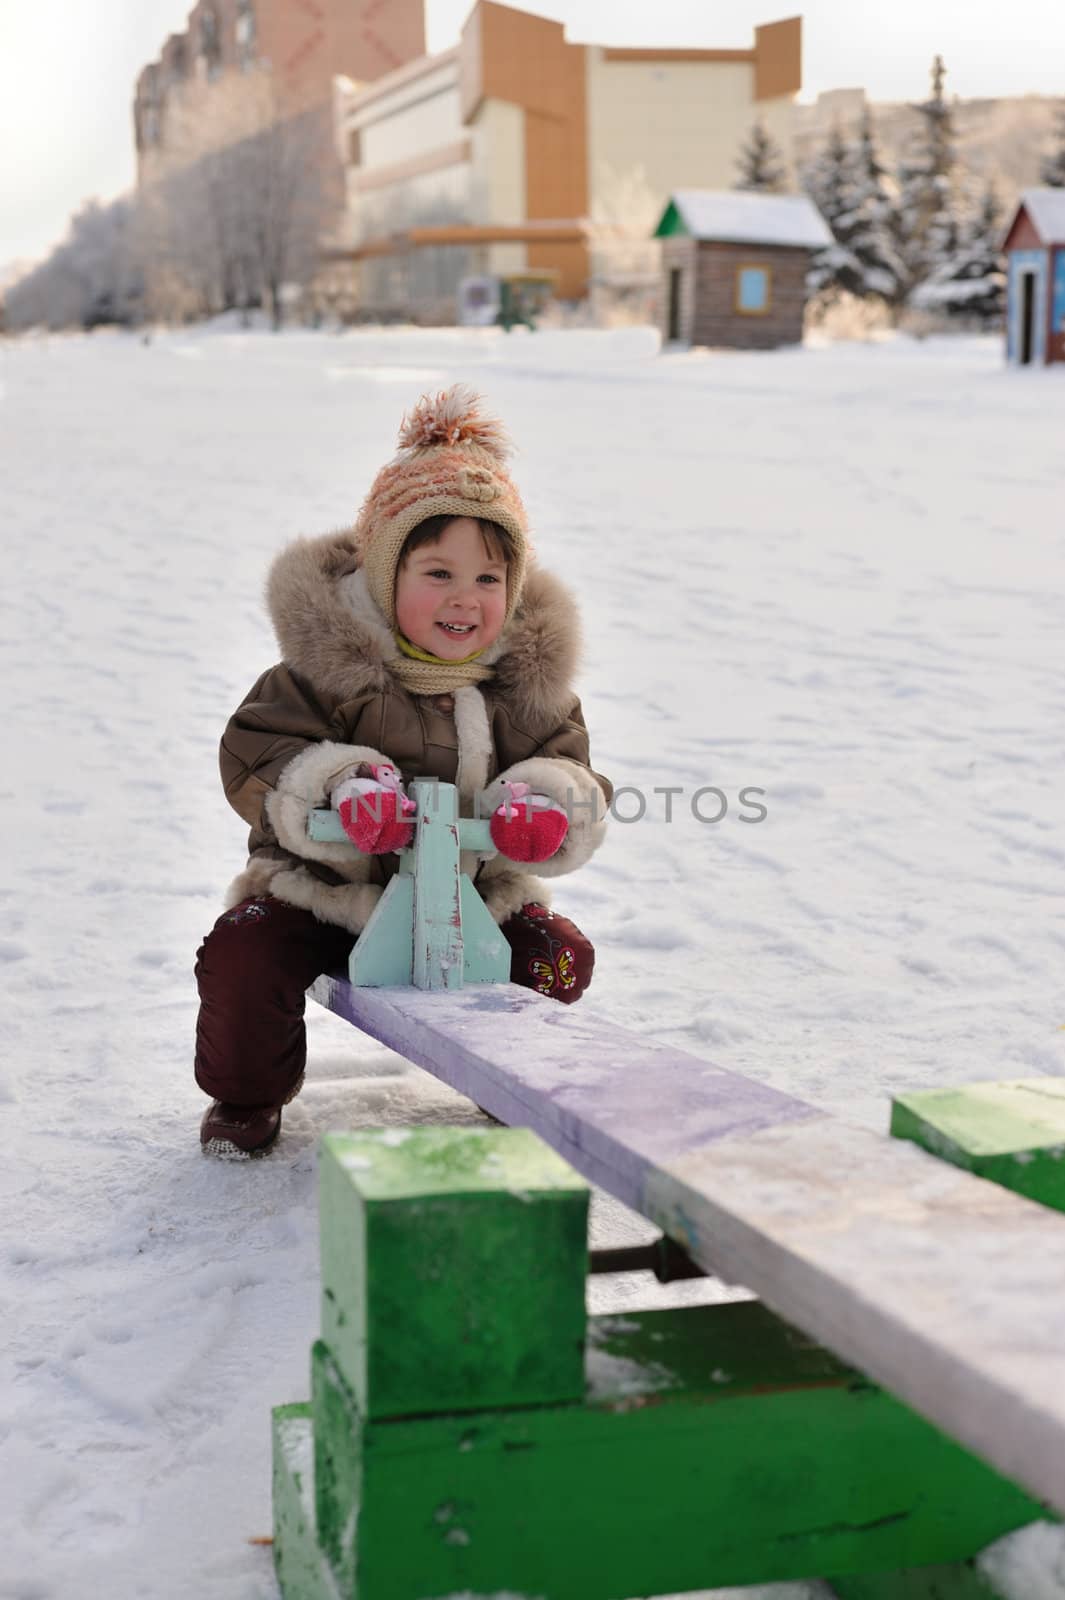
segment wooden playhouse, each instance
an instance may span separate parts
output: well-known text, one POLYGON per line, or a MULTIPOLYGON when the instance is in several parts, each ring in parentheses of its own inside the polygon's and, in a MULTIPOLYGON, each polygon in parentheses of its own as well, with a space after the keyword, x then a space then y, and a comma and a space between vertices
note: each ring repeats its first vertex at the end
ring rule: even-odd
POLYGON ((736 191, 681 190, 673 192, 654 235, 662 241, 661 325, 664 339, 702 345, 762 349, 801 342, 806 298, 806 277, 813 253, 832 245, 830 229, 807 196, 782 196, 736 191))
POLYGON ((1005 236, 1003 248, 1007 256, 1007 362, 1019 365, 1065 362, 1065 188, 1032 188, 1024 190, 1005 236))

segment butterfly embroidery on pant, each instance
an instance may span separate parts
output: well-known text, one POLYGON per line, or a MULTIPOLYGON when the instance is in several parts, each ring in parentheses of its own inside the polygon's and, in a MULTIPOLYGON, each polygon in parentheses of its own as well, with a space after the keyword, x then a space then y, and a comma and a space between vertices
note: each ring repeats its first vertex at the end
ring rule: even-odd
POLYGON ((570 989, 576 984, 575 957, 572 948, 564 945, 553 962, 537 957, 529 962, 529 972, 538 980, 535 986, 538 992, 549 995, 556 986, 562 989, 570 989))

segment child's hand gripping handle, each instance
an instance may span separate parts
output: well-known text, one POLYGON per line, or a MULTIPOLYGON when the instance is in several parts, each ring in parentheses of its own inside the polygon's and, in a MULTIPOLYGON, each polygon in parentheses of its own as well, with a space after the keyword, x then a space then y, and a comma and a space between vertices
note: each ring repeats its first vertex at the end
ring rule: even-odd
POLYGON ((512 860, 522 862, 536 862, 548 859, 561 847, 569 828, 569 822, 565 812, 548 796, 531 792, 529 784, 504 782, 503 787, 509 792, 502 805, 493 813, 489 824, 492 841, 501 854, 512 860))
POLYGON ((330 796, 331 806, 338 812, 344 831, 362 853, 380 854, 398 851, 409 846, 413 837, 413 818, 417 805, 404 793, 398 773, 394 767, 382 764, 369 768, 373 776, 348 778, 336 785, 330 796))

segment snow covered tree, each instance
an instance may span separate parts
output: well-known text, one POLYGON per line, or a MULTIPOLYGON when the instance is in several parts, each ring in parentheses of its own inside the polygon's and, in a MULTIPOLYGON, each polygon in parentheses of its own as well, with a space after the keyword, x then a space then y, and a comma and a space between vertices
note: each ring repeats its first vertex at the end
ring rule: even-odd
POLYGON ((909 277, 894 238, 894 203, 885 186, 885 175, 877 157, 871 117, 866 107, 857 143, 849 148, 837 125, 833 130, 821 155, 803 173, 803 184, 833 232, 833 244, 814 258, 807 281, 811 293, 827 302, 844 293, 894 306, 902 300, 909 277))
POLYGON ((87 202, 71 220, 68 234, 45 261, 11 285, 5 297, 7 326, 12 331, 42 325, 54 329, 82 326, 88 328, 104 323, 132 321, 137 311, 140 286, 130 246, 131 203, 125 197, 105 206, 94 200, 87 202))
POLYGON ((786 187, 787 171, 781 151, 769 134, 762 122, 758 121, 752 127, 745 143, 741 148, 736 166, 738 177, 734 189, 767 193, 782 193, 786 187))
POLYGON ((837 121, 833 126, 822 152, 805 167, 801 175, 802 186, 835 234, 842 220, 851 213, 853 202, 853 175, 851 154, 837 121))
POLYGON ((1040 166, 1040 181, 1042 185, 1052 187, 1065 187, 1065 102, 1058 110, 1056 127, 1054 133, 1054 145, 1050 153, 1045 156, 1040 166))
POLYGON ((850 246, 854 220, 854 178, 852 157, 838 125, 834 124, 823 151, 802 171, 802 186, 813 201, 833 234, 833 243, 814 256, 807 277, 807 287, 812 296, 826 302, 840 293, 861 295, 863 291, 861 267, 850 246))
POLYGON ((143 192, 141 237, 151 310, 165 317, 205 316, 221 310, 267 306, 275 327, 280 325, 285 286, 310 284, 319 267, 322 236, 339 211, 339 177, 328 122, 315 112, 288 115, 269 75, 249 74, 224 95, 175 106, 169 114, 167 141, 172 168, 143 192))
POLYGON ((888 186, 886 173, 877 154, 875 133, 871 111, 865 106, 853 160, 852 218, 850 225, 849 245, 861 267, 864 296, 880 298, 887 306, 896 307, 904 299, 909 281, 907 268, 898 243, 897 200, 888 186))
POLYGON ((900 196, 898 213, 899 247, 912 284, 919 284, 940 268, 959 246, 959 227, 952 182, 955 160, 953 114, 944 94, 945 66, 938 54, 933 61, 931 95, 913 108, 922 118, 910 151, 899 167, 900 196))
POLYGON ((1001 252, 1002 208, 993 184, 989 182, 971 216, 962 224, 956 248, 914 292, 910 302, 919 309, 940 312, 987 329, 1001 326, 1004 317, 1006 280, 1001 252))

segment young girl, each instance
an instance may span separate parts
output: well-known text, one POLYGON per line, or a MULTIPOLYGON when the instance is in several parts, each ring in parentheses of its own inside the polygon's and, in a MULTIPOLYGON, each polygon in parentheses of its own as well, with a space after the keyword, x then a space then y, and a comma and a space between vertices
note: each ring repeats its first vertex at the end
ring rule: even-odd
POLYGON ((569 1003, 581 997, 591 978, 595 952, 574 924, 550 911, 540 877, 558 876, 584 864, 601 842, 612 787, 590 768, 587 732, 573 685, 579 634, 575 604, 561 583, 532 563, 524 507, 505 467, 511 447, 499 422, 483 415, 474 391, 459 385, 435 397, 425 395, 402 425, 399 454, 377 475, 353 529, 292 544, 273 564, 266 593, 283 660, 260 677, 222 735, 220 762, 227 799, 251 827, 248 865, 229 890, 226 911, 198 951, 197 1083, 214 1099, 200 1125, 203 1150, 232 1158, 265 1152, 279 1134, 282 1106, 299 1093, 305 1064, 304 991, 321 972, 342 970, 413 832, 403 784, 421 776, 457 785, 461 814, 489 816, 496 857, 462 861, 512 949, 512 980, 569 1003), (362 853, 307 837, 308 810, 331 804, 362 853))

